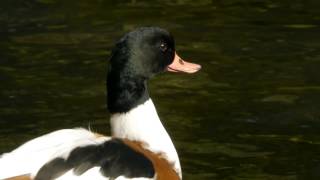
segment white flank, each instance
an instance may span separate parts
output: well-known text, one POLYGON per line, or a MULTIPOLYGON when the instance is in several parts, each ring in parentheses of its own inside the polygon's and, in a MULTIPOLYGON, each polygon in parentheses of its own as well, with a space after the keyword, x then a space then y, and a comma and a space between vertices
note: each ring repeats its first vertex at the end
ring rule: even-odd
POLYGON ((84 129, 65 129, 57 131, 42 136, 27 142, 16 149, 10 153, 4 154, 0 157, 0 179, 3 179, 15 176, 26 174, 31 174, 34 176, 43 165, 49 161, 57 157, 62 157, 66 158, 69 154, 74 148, 83 146, 87 145, 98 144, 110 139, 109 137, 101 137, 97 138, 94 133, 84 129))
POLYGON ((66 173, 62 176, 56 179, 57 180, 154 180, 154 178, 127 178, 123 176, 120 176, 115 179, 113 177, 113 179, 103 176, 100 172, 100 167, 95 167, 88 170, 83 174, 80 176, 74 175, 73 170, 71 170, 66 173))
POLYGON ((74 169, 70 170, 63 175, 56 179, 57 180, 90 180, 88 179, 97 180, 107 180, 110 178, 107 178, 100 173, 100 167, 95 167, 88 170, 80 176, 78 176, 73 173, 73 170, 74 169))
POLYGON ((174 164, 175 171, 179 174, 180 178, 182 177, 181 170, 180 162, 175 148, 170 137, 161 122, 157 113, 154 105, 151 98, 144 103, 132 109, 126 113, 116 113, 111 115, 111 129, 113 137, 124 138, 135 141, 140 141, 146 143, 147 147, 146 148, 151 151, 157 153, 161 153, 170 163, 174 164))

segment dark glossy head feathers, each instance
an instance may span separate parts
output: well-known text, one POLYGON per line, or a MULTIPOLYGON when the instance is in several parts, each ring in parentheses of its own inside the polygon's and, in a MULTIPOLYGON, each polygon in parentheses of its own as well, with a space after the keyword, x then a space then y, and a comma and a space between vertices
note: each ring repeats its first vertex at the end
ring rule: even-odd
POLYGON ((157 73, 164 71, 167 66, 172 63, 175 53, 175 49, 174 40, 170 33, 160 28, 154 27, 143 27, 128 33, 121 38, 117 43, 113 50, 112 55, 110 62, 109 72, 125 73, 125 74, 139 77, 143 78, 147 78, 151 77, 157 73))
POLYGON ((175 46, 173 37, 165 30, 154 27, 147 27, 143 28, 140 28, 124 35, 116 44, 112 52, 110 60, 107 80, 108 108, 111 113, 119 113, 126 112, 149 99, 149 95, 146 86, 146 81, 152 76, 165 70, 168 65, 172 63, 175 55, 175 46))

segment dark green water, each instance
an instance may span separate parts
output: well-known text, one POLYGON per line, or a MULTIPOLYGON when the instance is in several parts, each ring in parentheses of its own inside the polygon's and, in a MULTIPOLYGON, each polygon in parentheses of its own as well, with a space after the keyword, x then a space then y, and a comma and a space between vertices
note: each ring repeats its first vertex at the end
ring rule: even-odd
POLYGON ((160 26, 169 30, 175 35, 178 50, 181 56, 201 64, 203 68, 201 72, 194 75, 171 74, 167 73, 159 76, 150 82, 150 91, 161 118, 167 128, 175 143, 181 159, 184 179, 232 179, 251 180, 270 179, 275 180, 320 179, 320 6, 320 1, 316 0, 254 0, 208 0, 194 1, 188 0, 166 1, 84 0, 1 0, 0 6, 0 153, 11 150, 27 140, 56 129, 76 127, 88 127, 101 133, 110 134, 105 102, 105 77, 108 57, 113 43, 124 33, 139 26, 152 25, 160 26))

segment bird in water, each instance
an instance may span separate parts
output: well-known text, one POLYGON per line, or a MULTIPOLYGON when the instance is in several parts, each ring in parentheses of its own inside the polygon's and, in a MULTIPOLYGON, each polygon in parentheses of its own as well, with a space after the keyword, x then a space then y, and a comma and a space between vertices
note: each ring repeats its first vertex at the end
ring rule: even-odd
POLYGON ((160 180, 182 180, 182 173, 179 158, 177 152, 171 139, 161 122, 155 107, 149 95, 147 85, 148 80, 155 75, 165 71, 174 72, 195 73, 201 69, 200 65, 184 61, 177 55, 174 38, 168 31, 157 27, 143 27, 125 34, 115 45, 112 51, 108 68, 107 83, 107 104, 110 114, 111 136, 101 135, 82 128, 58 130, 31 140, 27 142, 11 152, 3 154, 0 158, 0 179, 13 180, 93 180, 124 180, 128 179, 143 180, 155 179, 160 180))

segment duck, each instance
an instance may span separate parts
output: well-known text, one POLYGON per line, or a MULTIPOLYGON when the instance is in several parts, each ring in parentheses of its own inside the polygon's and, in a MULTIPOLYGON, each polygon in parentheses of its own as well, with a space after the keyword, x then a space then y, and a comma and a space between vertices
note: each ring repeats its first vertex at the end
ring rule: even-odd
POLYGON ((201 65, 183 60, 176 52, 174 37, 166 30, 158 27, 141 27, 127 33, 116 42, 110 56, 107 71, 107 108, 110 114, 111 136, 106 136, 83 128, 65 129, 57 130, 28 141, 12 151, 0 155, 0 179, 11 180, 100 180, 124 180, 128 179, 141 180, 155 179, 160 180, 182 180, 182 172, 178 154, 172 141, 161 121, 148 91, 148 80, 161 73, 166 72, 195 73, 201 69, 201 65))

